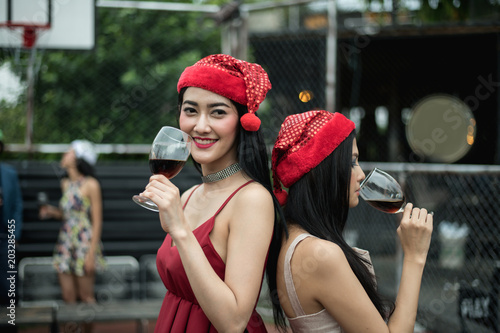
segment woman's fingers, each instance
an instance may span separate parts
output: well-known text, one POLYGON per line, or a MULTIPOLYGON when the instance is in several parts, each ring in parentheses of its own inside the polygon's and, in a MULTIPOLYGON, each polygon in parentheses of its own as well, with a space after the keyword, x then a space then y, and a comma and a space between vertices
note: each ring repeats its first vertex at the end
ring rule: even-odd
POLYGON ((420 208, 413 208, 412 215, 412 220, 414 221, 425 220, 427 216, 427 210, 424 208, 418 209, 420 208))
POLYGON ((407 203, 404 209, 403 214, 402 220, 403 219, 409 219, 411 216, 413 205, 412 203, 407 203))
POLYGON ((161 191, 167 191, 172 188, 176 188, 175 187, 165 176, 159 175, 154 175, 150 177, 150 180, 147 186, 146 184, 145 191, 140 195, 145 194, 149 191, 154 191, 155 189, 161 191))
POLYGON ((425 259, 430 245, 430 241, 433 227, 433 216, 424 208, 413 207, 413 204, 408 204, 405 208, 402 219, 397 231, 406 257, 415 260, 421 261, 425 259))
POLYGON ((427 209, 423 208, 413 207, 413 203, 408 203, 405 207, 404 211, 403 212, 402 222, 405 221, 417 221, 421 220, 425 222, 429 220, 429 218, 430 218, 432 222, 433 212, 429 212, 427 209))
POLYGON ((145 189, 140 195, 146 197, 150 199, 157 205, 160 210, 166 210, 170 207, 174 207, 180 203, 180 198, 179 189, 165 177, 161 175, 152 175, 150 180, 145 189))
POLYGON ((153 175, 152 177, 151 175, 149 182, 146 186, 146 189, 153 184, 157 184, 155 185, 162 184, 166 186, 166 187, 171 186, 173 186, 169 179, 162 175, 153 175))

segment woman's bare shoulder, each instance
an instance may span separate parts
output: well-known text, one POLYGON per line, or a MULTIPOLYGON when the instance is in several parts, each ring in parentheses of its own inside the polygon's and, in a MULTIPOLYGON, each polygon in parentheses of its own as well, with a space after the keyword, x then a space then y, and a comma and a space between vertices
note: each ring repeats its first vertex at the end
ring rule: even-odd
POLYGON ((227 216, 237 216, 237 218, 231 218, 230 220, 234 231, 235 225, 242 226, 246 233, 248 232, 248 228, 264 231, 264 229, 272 233, 272 229, 274 218, 274 206, 272 197, 268 190, 258 183, 253 182, 239 190, 231 200, 226 209, 227 216))
POLYGON ((239 202, 248 205, 252 207, 258 207, 263 204, 270 203, 272 204, 272 197, 270 193, 264 186, 257 182, 252 182, 247 185, 239 190, 238 194, 235 199, 239 202))
POLYGON ((314 267, 314 271, 310 276, 319 279, 323 277, 331 277, 332 272, 344 268, 350 268, 345 255, 340 246, 330 241, 315 237, 307 237, 299 243, 294 252, 294 258, 298 259, 298 261, 306 263, 309 268, 314 267))
POLYGON ((193 192, 196 188, 200 186, 200 184, 196 184, 198 185, 194 185, 185 191, 181 194, 181 201, 183 205, 187 199, 193 192))
POLYGON ((91 196, 96 197, 100 195, 101 191, 101 187, 99 182, 96 178, 92 177, 86 177, 84 182, 82 183, 80 191, 85 196, 91 196))
POLYGON ((85 177, 85 180, 81 186, 90 191, 98 191, 101 189, 101 185, 98 180, 93 177, 85 177))

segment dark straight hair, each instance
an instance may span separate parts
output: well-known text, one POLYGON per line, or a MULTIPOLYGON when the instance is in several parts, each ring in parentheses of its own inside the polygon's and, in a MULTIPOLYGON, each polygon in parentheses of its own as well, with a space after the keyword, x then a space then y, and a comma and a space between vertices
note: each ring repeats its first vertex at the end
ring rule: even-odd
POLYGON ((78 158, 76 160, 76 167, 79 172, 85 176, 90 176, 94 178, 96 178, 95 174, 95 170, 94 167, 84 160, 85 159, 78 158))
MULTIPOLYGON (((100 181, 96 176, 95 168, 90 164, 83 159, 79 158, 76 158, 76 168, 78 172, 80 172, 83 176, 87 177, 91 177, 95 179, 100 183, 100 181)), ((67 171, 66 170, 62 176, 64 178, 69 178, 67 171)))
MULTIPOLYGON (((79 158, 76 158, 76 168, 78 172, 87 177, 88 176, 92 177, 98 180, 96 176, 95 169, 94 167, 83 159, 79 158)), ((63 172, 65 173, 61 176, 66 179, 68 176, 67 172, 63 172)))
MULTIPOLYGON (((271 195, 273 200, 275 213, 274 224, 274 229, 267 260, 266 267, 266 276, 269 289, 269 294, 272 300, 276 298, 277 283, 276 280, 276 272, 279 253, 281 246, 283 234, 288 235, 288 231, 286 226, 283 211, 277 199, 274 194, 271 180, 269 158, 263 136, 261 130, 255 131, 246 131, 239 122, 239 133, 237 146, 238 162, 245 173, 253 180, 259 183, 267 189, 271 195)), ((236 107, 239 118, 248 112, 247 107, 231 100, 236 107)), ((183 96, 187 87, 181 89, 178 99, 178 111, 181 112, 183 96)), ((201 174, 201 169, 200 164, 193 160, 196 168, 201 174)), ((275 302, 273 300, 273 308, 275 302)))
MULTIPOLYGON (((298 225, 312 235, 322 239, 330 241, 338 245, 344 253, 351 268, 380 314, 386 320, 390 311, 376 289, 376 280, 366 266, 371 264, 356 253, 346 242, 343 237, 344 228, 348 217, 349 207, 349 192, 352 167, 352 146, 355 135, 354 130, 336 149, 319 164, 290 187, 286 205, 284 209, 286 221, 290 225, 298 225)), ((273 310, 276 324, 283 330, 286 324, 283 311, 273 303, 273 310)))

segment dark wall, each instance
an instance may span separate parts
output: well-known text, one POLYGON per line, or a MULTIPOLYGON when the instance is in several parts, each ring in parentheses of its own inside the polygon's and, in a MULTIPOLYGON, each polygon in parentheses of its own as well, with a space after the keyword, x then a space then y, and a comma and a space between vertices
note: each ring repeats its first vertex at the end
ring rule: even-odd
MULTIPOLYGON (((483 35, 429 36, 402 38, 378 38, 374 37, 363 42, 348 39, 339 41, 339 80, 338 93, 339 109, 362 105, 368 115, 372 115, 375 107, 383 105, 394 111, 393 117, 400 117, 399 111, 405 108, 412 108, 420 99, 433 94, 450 94, 465 102, 471 109, 477 122, 477 130, 475 143, 467 155, 457 162, 468 164, 498 164, 498 98, 498 36, 494 34, 483 35), (345 48, 346 44, 355 48, 345 48)), ((371 160, 377 161, 377 156, 388 156, 383 152, 388 139, 375 134, 376 128, 361 129, 365 131, 365 140, 373 136, 380 140, 379 152, 371 155, 366 151, 364 142, 359 143, 366 156, 371 160)), ((411 152, 405 138, 403 125, 398 119, 400 140, 405 143, 401 156, 410 156, 411 152)))
MULTIPOLYGON (((102 239, 105 255, 130 255, 137 258, 146 254, 154 254, 161 245, 166 233, 161 229, 158 214, 145 209, 132 202, 132 196, 141 192, 146 185, 151 174, 146 160, 141 162, 119 161, 108 161, 98 162, 96 169, 96 175, 101 185, 103 201, 103 222, 102 239)), ((46 220, 40 220, 38 215, 37 192, 46 192, 49 197, 50 204, 57 205, 61 195, 60 182, 63 172, 58 162, 22 161, 8 163, 17 169, 24 203, 23 218, 23 226, 17 254, 18 261, 25 257, 42 256, 51 256, 56 242, 61 225, 61 221, 52 219, 46 220)), ((172 181, 183 192, 192 186, 200 182, 200 177, 192 163, 188 163, 185 167, 172 181)))
MULTIPOLYGON (((410 109, 423 98, 433 94, 449 94, 465 102, 472 110, 477 123, 475 143, 467 154, 455 163, 468 164, 500 164, 500 148, 498 143, 499 113, 499 69, 498 34, 482 34, 397 37, 359 36, 338 39, 336 99, 335 111, 345 112, 353 107, 361 107, 366 111, 359 130, 358 144, 362 160, 388 162, 428 162, 424 160, 415 160, 406 138, 405 125, 401 119, 401 111, 406 108, 410 109), (378 131, 375 121, 375 108, 379 106, 385 106, 390 112, 389 131, 378 131), (398 152, 389 151, 397 146, 398 152)), ((325 31, 315 31, 251 36, 250 41, 255 60, 264 66, 269 73, 273 88, 269 94, 273 103, 270 118, 262 122, 275 134, 286 115, 318 108, 325 108, 326 46, 325 31), (297 97, 302 89, 312 89, 315 99, 303 104, 297 97)))

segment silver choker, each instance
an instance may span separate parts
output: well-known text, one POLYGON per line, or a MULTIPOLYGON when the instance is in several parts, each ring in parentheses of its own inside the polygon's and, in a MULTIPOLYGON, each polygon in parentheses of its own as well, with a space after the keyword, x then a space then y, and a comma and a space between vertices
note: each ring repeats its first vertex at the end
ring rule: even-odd
POLYGON ((226 168, 215 173, 204 176, 201 177, 203 183, 210 183, 218 181, 227 178, 241 170, 240 164, 236 163, 231 165, 226 168))

